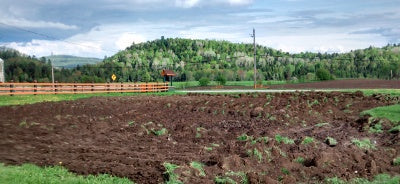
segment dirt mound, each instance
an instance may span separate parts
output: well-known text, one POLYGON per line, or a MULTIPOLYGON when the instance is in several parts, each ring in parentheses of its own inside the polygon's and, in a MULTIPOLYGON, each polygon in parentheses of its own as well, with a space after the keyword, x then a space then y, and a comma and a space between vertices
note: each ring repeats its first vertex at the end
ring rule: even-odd
POLYGON ((360 177, 371 178, 378 173, 400 174, 400 166, 392 166, 392 159, 400 155, 399 133, 388 133, 384 125, 383 133, 369 133, 365 127, 375 124, 370 119, 358 117, 360 112, 374 107, 398 103, 397 99, 392 99, 385 96, 364 96, 360 93, 345 93, 299 92, 269 94, 261 93, 233 95, 212 95, 190 94, 186 96, 172 96, 168 97, 154 96, 118 97, 107 98, 99 97, 74 101, 40 103, 31 105, 0 107, 0 162, 11 164, 33 163, 41 166, 61 164, 72 171, 81 174, 89 174, 106 173, 122 177, 127 177, 138 183, 159 183, 172 178, 166 173, 165 164, 170 163, 179 166, 174 172, 182 182, 211 183, 216 179, 230 179, 238 181, 246 179, 251 183, 272 183, 280 181, 287 183, 301 182, 312 183, 321 181, 328 177, 339 177, 345 179, 360 177), (351 140, 369 138, 375 148, 367 150, 359 148, 353 144, 351 140), (333 138, 337 143, 332 146, 325 144, 327 137, 333 138), (203 164, 204 172, 192 165, 194 161, 203 164))

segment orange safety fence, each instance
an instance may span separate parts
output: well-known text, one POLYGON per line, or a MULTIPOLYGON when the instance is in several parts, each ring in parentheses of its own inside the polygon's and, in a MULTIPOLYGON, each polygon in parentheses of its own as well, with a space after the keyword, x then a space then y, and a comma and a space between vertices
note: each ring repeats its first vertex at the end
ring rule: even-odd
POLYGON ((94 93, 129 92, 163 92, 168 91, 169 88, 168 83, 0 83, 0 95, 10 95, 45 94, 71 94, 94 93))

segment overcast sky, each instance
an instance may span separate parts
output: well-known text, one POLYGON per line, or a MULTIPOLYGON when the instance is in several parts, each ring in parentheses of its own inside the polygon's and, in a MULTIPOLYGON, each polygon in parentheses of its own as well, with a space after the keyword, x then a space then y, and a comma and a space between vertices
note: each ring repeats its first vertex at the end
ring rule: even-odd
POLYGON ((251 43, 252 39, 249 35, 254 27, 256 31, 257 44, 294 53, 305 51, 320 52, 342 52, 374 46, 380 47, 390 43, 400 43, 400 0, 1 0, 0 11, 0 45, 14 48, 29 55, 46 56, 52 53, 102 58, 106 55, 110 56, 132 44, 158 39, 162 36, 173 38, 209 39, 224 40, 235 42, 251 43))

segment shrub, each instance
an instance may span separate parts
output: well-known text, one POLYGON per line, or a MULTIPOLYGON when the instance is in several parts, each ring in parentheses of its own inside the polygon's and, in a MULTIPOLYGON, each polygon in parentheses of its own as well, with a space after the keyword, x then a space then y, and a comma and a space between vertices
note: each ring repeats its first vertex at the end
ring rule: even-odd
POLYGON ((398 166, 400 166, 400 157, 398 157, 393 160, 393 165, 398 166))
POLYGON ((225 76, 223 74, 219 74, 216 78, 216 81, 221 85, 225 85, 227 80, 225 76))
POLYGON ((210 80, 208 78, 204 77, 203 77, 199 79, 199 85, 202 86, 207 86, 210 82, 210 80))
POLYGON ((316 73, 316 77, 320 80, 329 80, 333 79, 333 78, 328 70, 321 68, 317 70, 316 73))

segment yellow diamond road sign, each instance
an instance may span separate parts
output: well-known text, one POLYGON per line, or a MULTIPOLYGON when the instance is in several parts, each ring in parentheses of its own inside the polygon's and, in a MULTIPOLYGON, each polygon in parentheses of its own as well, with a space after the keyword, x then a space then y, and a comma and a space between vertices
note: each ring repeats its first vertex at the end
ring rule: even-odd
POLYGON ((117 77, 116 76, 114 73, 111 77, 112 80, 115 81, 117 77))

